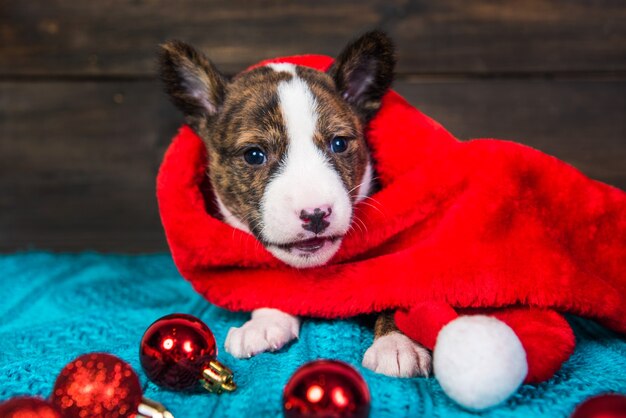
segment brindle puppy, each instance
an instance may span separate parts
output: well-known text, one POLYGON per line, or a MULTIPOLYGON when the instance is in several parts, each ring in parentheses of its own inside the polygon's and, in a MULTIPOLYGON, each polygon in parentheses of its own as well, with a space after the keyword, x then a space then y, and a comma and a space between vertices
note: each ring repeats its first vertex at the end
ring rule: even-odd
MULTIPOLYGON (((395 62, 393 46, 389 38, 381 32, 369 32, 346 47, 327 73, 305 67, 282 63, 258 67, 240 74, 228 81, 205 56, 182 42, 174 41, 163 44, 160 55, 161 75, 171 99, 185 113, 186 121, 205 142, 209 156, 208 175, 221 216, 230 225, 254 235, 270 253, 287 264, 297 268, 320 266, 328 262, 340 247, 352 221, 353 205, 363 199, 374 190, 373 167, 364 132, 365 126, 380 107, 382 97, 391 85, 395 62)), ((399 332, 389 315, 382 314, 377 321, 375 342, 365 354, 362 364, 378 372, 395 376, 427 375, 430 370, 430 355, 428 351, 399 332)), ((231 329, 225 343, 226 350, 237 357, 248 357, 267 350, 277 350, 298 336, 300 323, 298 318, 274 309, 255 309, 251 319, 241 327, 231 329)))

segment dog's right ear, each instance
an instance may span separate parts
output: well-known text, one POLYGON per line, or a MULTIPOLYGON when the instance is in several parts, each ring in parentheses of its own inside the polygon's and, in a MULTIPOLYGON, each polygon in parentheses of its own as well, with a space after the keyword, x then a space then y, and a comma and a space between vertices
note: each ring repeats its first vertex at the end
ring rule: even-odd
POLYGON ((350 104, 366 119, 370 118, 380 109, 382 97, 390 87, 393 80, 395 61, 395 56, 393 42, 383 31, 373 31, 365 34, 348 45, 337 58, 328 72, 334 80, 338 90, 346 101, 350 104))
POLYGON ((199 121, 215 115, 223 103, 227 81, 208 58, 187 44, 177 40, 171 40, 160 46, 159 57, 160 76, 165 85, 166 91, 175 105, 185 114, 188 123, 193 127, 197 126, 199 121))

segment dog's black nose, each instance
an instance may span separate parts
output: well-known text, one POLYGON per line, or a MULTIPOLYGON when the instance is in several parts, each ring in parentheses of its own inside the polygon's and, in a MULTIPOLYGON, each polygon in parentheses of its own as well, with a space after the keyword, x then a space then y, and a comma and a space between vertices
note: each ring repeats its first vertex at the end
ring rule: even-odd
POLYGON ((320 234, 331 224, 325 219, 329 217, 333 210, 328 206, 326 206, 322 208, 316 208, 311 211, 306 210, 302 210, 300 214, 300 219, 304 221, 302 225, 303 229, 310 231, 316 234, 320 234))

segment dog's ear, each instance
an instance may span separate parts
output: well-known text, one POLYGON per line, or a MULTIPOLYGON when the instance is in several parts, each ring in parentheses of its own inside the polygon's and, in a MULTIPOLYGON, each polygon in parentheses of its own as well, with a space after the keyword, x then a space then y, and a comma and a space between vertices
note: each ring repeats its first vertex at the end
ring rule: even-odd
POLYGON ((216 115, 223 102, 227 81, 208 58, 184 42, 173 40, 160 45, 159 58, 160 76, 165 85, 166 91, 175 105, 184 113, 188 121, 193 127, 201 120, 216 115))
POLYGON ((366 119, 371 118, 380 107, 382 97, 392 84, 395 64, 394 47, 392 41, 385 33, 378 31, 373 31, 365 34, 348 45, 336 59, 328 72, 333 78, 337 88, 345 100, 349 103, 366 119))

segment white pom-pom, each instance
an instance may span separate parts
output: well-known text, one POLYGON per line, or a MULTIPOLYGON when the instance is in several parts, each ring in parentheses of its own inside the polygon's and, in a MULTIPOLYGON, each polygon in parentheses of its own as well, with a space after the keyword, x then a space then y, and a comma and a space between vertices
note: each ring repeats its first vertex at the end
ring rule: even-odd
POLYGON ((498 404, 509 398, 519 387, 527 375, 528 369, 525 351, 519 339, 509 326, 495 318, 481 315, 459 317, 445 326, 439 333, 433 355, 434 373, 445 393, 452 399, 463 407, 474 410, 482 410, 498 404))

